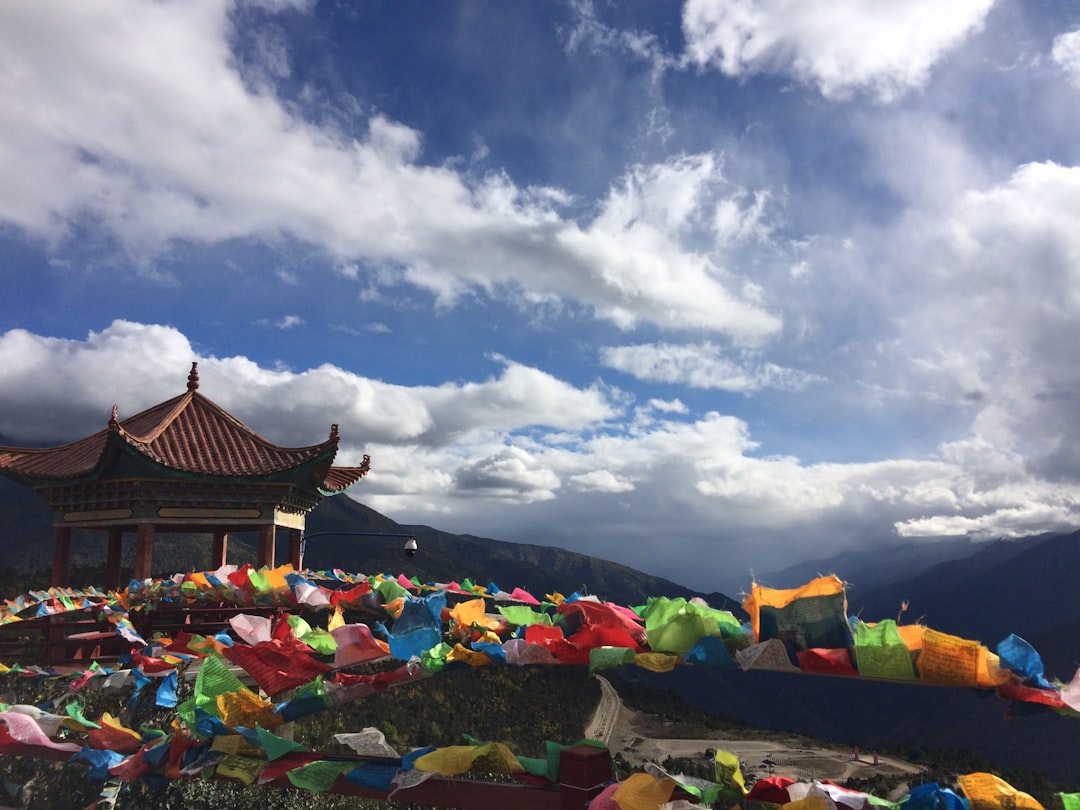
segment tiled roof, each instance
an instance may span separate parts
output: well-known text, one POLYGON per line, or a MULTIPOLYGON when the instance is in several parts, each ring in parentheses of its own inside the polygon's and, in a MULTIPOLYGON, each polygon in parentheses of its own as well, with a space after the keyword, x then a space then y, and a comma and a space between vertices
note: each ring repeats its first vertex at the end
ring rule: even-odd
POLYGON ((325 477, 320 489, 323 494, 335 494, 344 490, 356 483, 366 475, 370 468, 370 457, 365 454, 362 466, 356 467, 331 467, 325 477))
POLYGON ((368 472, 369 462, 367 456, 362 467, 329 467, 337 451, 338 439, 337 425, 332 426, 329 438, 320 444, 296 448, 280 447, 268 441, 198 391, 197 367, 193 364, 187 392, 120 422, 115 407, 108 428, 71 444, 42 449, 0 447, 0 473, 28 482, 52 479, 77 479, 90 475, 108 459, 110 446, 119 441, 167 468, 182 472, 213 476, 262 477, 312 464, 325 471, 322 481, 315 480, 311 484, 328 494, 342 490, 361 479, 368 472))
POLYGON ((93 471, 101 458, 108 439, 108 431, 104 430, 73 443, 53 448, 35 449, 8 447, 0 447, 0 471, 20 480, 59 478, 78 478, 87 475, 93 471))

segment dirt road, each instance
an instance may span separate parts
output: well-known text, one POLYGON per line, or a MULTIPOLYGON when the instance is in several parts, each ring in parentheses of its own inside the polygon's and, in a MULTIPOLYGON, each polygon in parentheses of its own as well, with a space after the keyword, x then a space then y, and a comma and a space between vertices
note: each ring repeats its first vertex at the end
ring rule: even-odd
POLYGON ((891 757, 879 756, 875 765, 873 752, 864 752, 855 760, 851 749, 839 746, 813 745, 794 735, 776 734, 764 739, 756 734, 754 739, 671 739, 657 734, 655 720, 644 714, 625 707, 614 688, 605 678, 597 676, 602 688, 601 702, 586 728, 586 736, 606 743, 613 755, 619 753, 632 765, 639 766, 646 762, 662 763, 667 757, 686 758, 702 757, 707 749, 727 750, 738 756, 748 777, 757 778, 773 775, 781 775, 800 780, 827 779, 839 782, 855 777, 868 778, 878 773, 888 775, 911 775, 920 772, 917 766, 891 757))

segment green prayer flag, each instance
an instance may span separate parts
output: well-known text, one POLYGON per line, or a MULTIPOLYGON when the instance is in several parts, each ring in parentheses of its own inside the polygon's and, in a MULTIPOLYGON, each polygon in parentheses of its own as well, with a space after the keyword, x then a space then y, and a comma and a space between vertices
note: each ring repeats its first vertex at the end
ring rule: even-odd
POLYGON ((248 688, 232 673, 221 659, 216 657, 207 657, 202 660, 195 682, 194 695, 195 707, 200 708, 213 716, 220 717, 216 703, 216 697, 223 694, 242 691, 248 688))
POLYGON ((590 649, 589 671, 590 677, 598 670, 617 667, 635 661, 636 653, 634 649, 626 647, 612 647, 608 646, 590 649))
POLYGON ((548 614, 539 612, 528 606, 522 605, 517 605, 513 606, 502 606, 498 607, 498 611, 504 616, 509 623, 518 626, 524 626, 540 624, 543 625, 552 625, 552 620, 548 614))
POLYGON ((287 617, 286 621, 292 630, 295 636, 299 639, 304 640, 306 636, 313 631, 309 623, 299 615, 292 614, 287 617))
POLYGON ((1063 793, 1059 793, 1058 796, 1065 810, 1080 810, 1080 793, 1073 793, 1067 794, 1063 793))
POLYGON ((895 620, 887 619, 872 625, 860 621, 855 625, 854 642, 856 666, 861 676, 865 677, 898 680, 915 680, 916 676, 910 653, 899 633, 895 620))
POLYGON ((285 774, 294 786, 316 792, 325 792, 331 788, 339 775, 355 766, 355 762, 349 762, 326 760, 317 760, 289 771, 285 774))
POLYGON ((449 645, 443 642, 436 646, 424 651, 421 656, 421 662, 423 667, 429 672, 434 673, 441 671, 446 665, 446 658, 452 649, 449 645))
POLYGON ((395 580, 388 579, 381 582, 373 588, 382 598, 384 603, 388 603, 398 598, 408 595, 408 591, 395 580))
POLYGON ((268 761, 272 761, 287 753, 298 751, 306 751, 310 749, 300 743, 278 736, 256 724, 256 732, 261 746, 266 753, 268 761))
POLYGON ((643 613, 650 650, 657 652, 670 652, 683 655, 691 650, 705 636, 717 636, 728 637, 742 634, 741 623, 728 611, 716 610, 706 605, 694 603, 680 597, 673 599, 658 597, 649 600, 643 613))
POLYGON ((266 593, 270 591, 270 585, 267 577, 259 570, 252 569, 248 571, 248 578, 251 585, 257 593, 266 593))
POLYGON ((315 628, 302 638, 303 642, 307 644, 318 653, 324 655, 333 655, 336 651, 338 646, 337 642, 331 633, 324 628, 315 628))

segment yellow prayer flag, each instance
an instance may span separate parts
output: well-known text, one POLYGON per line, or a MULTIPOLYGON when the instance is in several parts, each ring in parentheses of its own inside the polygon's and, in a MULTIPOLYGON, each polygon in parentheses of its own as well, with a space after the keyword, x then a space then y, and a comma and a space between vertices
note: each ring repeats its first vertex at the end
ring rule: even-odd
POLYGON ((256 724, 268 729, 281 725, 281 718, 274 710, 274 704, 260 697, 250 690, 245 690, 223 693, 216 696, 216 706, 218 715, 224 724, 231 728, 254 728, 256 724))
POLYGON ((327 628, 330 632, 345 625, 345 620, 343 614, 343 609, 339 603, 335 608, 333 613, 328 620, 328 624, 327 628))
POLYGON ((923 648, 917 660, 917 667, 920 679, 926 682, 942 685, 965 687, 975 687, 978 683, 978 675, 982 644, 976 641, 962 638, 926 628, 923 637, 923 648))
POLYGON ((491 658, 483 652, 475 651, 467 648, 460 644, 456 644, 446 657, 446 662, 462 662, 474 667, 493 664, 491 658))
POLYGON ((487 617, 485 612, 486 604, 484 598, 479 598, 460 603, 452 608, 450 612, 451 618, 457 622, 459 626, 466 628, 477 626, 486 629, 496 629, 502 621, 494 617, 487 617))
POLYGON ((469 771, 478 758, 494 759, 509 772, 519 773, 524 771, 523 766, 504 743, 487 743, 479 746, 450 746, 441 748, 417 758, 414 763, 414 767, 419 770, 433 772, 445 776, 459 775, 469 771))
POLYGON ((246 785, 252 785, 266 765, 266 761, 228 754, 219 763, 216 768, 216 773, 221 776, 229 777, 238 779, 246 785))
POLYGON ((762 586, 754 582, 751 587, 751 593, 743 602, 743 607, 750 617, 754 638, 760 638, 760 607, 784 608, 798 599, 834 595, 844 592, 843 582, 835 575, 819 577, 804 585, 793 589, 775 589, 762 586))
POLYGON ((204 572, 194 572, 188 575, 189 581, 193 583, 199 591, 204 592, 211 589, 206 576, 204 572))
POLYGON ((259 747, 252 744, 243 736, 239 734, 223 734, 214 736, 210 751, 218 752, 228 755, 239 756, 250 759, 261 759, 265 765, 265 752, 259 747))
POLYGON ((975 773, 958 776, 958 784, 971 804, 972 810, 1044 810, 1043 806, 1029 794, 1017 790, 997 776, 987 773, 975 773))
POLYGON ((925 632, 927 628, 923 625, 916 624, 912 625, 901 625, 897 624, 897 630, 902 640, 907 648, 910 652, 921 652, 923 645, 923 640, 925 632))
POLYGON ((665 672, 672 671, 681 660, 680 656, 667 653, 651 652, 637 654, 634 659, 634 664, 649 671, 658 672, 665 672))
POLYGON ((270 590, 274 593, 292 592, 286 580, 286 574, 295 573, 295 570, 292 565, 287 563, 271 570, 262 570, 270 590))
POLYGON ((808 797, 803 799, 779 805, 786 810, 828 810, 832 803, 825 797, 808 797))
POLYGON ((714 754, 716 782, 722 785, 736 784, 745 794, 746 787, 738 756, 734 753, 717 749, 714 754))
POLYGON ((612 797, 622 810, 656 810, 659 806, 668 803, 676 785, 674 781, 668 778, 658 779, 646 773, 632 773, 627 779, 622 782, 612 797))

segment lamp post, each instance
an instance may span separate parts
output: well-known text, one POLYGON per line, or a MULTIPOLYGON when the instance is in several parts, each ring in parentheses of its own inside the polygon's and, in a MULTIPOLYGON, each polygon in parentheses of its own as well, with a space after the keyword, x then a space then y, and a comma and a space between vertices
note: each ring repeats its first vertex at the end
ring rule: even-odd
POLYGON ((406 555, 410 557, 414 556, 417 550, 417 544, 414 535, 406 533, 350 531, 322 531, 309 534, 301 531, 299 542, 297 570, 302 569, 307 540, 317 537, 330 535, 347 536, 380 537, 405 538, 404 550, 406 555))

